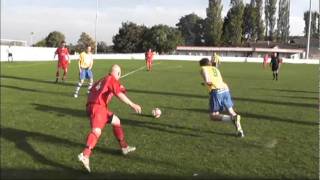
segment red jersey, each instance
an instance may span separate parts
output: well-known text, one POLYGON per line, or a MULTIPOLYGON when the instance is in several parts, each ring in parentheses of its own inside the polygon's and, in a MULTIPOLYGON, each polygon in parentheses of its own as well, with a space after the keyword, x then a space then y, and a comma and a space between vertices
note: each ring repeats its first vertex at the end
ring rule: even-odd
POLYGON ((58 48, 57 49, 55 53, 58 54, 58 60, 61 61, 67 61, 68 59, 68 57, 69 53, 67 48, 60 48, 62 47, 58 48))
POLYGON ((113 96, 118 94, 121 92, 125 92, 125 90, 118 80, 117 81, 113 75, 108 75, 96 82, 91 89, 88 98, 87 105, 89 104, 93 104, 97 105, 104 106, 108 109, 108 105, 111 100, 113 96))
POLYGON ((146 57, 147 55, 147 60, 150 61, 154 60, 153 59, 153 53, 154 52, 151 51, 147 52, 147 53, 146 57))

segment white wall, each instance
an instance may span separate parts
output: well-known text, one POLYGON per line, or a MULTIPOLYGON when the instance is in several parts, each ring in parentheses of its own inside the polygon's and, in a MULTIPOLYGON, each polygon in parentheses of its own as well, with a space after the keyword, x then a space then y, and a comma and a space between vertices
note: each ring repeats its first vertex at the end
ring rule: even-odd
MULTIPOLYGON (((56 48, 47 48, 31 47, 27 47, 11 46, 12 50, 14 61, 46 61, 53 60, 54 54, 56 48)), ((144 53, 139 53, 135 54, 102 54, 94 55, 94 59, 99 60, 126 60, 130 59, 135 60, 144 60, 144 53)), ((195 61, 199 61, 202 57, 212 58, 209 56, 200 56, 178 55, 155 55, 154 58, 156 60, 178 60, 195 61)), ((236 57, 222 57, 222 62, 247 62, 262 63, 264 58, 258 58, 236 57)), ((308 60, 304 59, 285 59, 284 57, 283 62, 285 63, 308 64, 319 64, 319 59, 312 59, 308 60)), ((1 46, 1 61, 7 61, 7 52, 8 46, 1 46)), ((71 55, 70 59, 78 59, 78 55, 71 55)))

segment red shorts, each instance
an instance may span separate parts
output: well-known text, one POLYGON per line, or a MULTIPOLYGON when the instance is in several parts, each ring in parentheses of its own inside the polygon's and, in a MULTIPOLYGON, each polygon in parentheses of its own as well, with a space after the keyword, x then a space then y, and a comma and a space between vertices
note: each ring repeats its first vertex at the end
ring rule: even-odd
POLYGON ((58 68, 67 69, 69 64, 69 62, 65 60, 59 60, 58 64, 58 68))
POLYGON ((147 59, 147 63, 151 64, 153 61, 152 59, 147 59))
POLYGON ((113 115, 113 112, 109 111, 105 106, 90 104, 88 105, 87 106, 87 111, 88 115, 90 118, 90 122, 91 128, 98 128, 102 129, 104 128, 106 124, 110 123, 111 119, 113 115))

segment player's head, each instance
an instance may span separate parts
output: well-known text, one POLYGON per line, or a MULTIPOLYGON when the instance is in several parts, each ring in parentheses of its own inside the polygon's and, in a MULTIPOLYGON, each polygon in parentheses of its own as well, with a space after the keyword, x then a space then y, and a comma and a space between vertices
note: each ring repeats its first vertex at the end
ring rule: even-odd
POLYGON ((207 66, 211 65, 211 63, 209 59, 207 58, 203 58, 199 61, 199 65, 202 66, 207 66))
POLYGON ((66 43, 64 40, 62 41, 61 41, 60 45, 62 46, 60 47, 65 47, 66 43))
POLYGON ((92 47, 90 45, 86 47, 88 48, 86 49, 87 53, 91 52, 92 47))
POLYGON ((110 74, 114 76, 117 80, 119 80, 121 76, 121 69, 119 65, 115 64, 111 67, 110 72, 110 74))

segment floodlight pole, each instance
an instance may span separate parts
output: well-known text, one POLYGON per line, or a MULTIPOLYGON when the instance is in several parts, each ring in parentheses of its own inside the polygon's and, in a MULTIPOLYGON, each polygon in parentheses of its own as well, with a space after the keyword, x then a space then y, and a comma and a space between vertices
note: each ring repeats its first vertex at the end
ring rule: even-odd
POLYGON ((96 40, 95 45, 95 54, 97 54, 97 42, 98 44, 97 39, 97 31, 98 17, 98 12, 99 4, 99 0, 96 0, 96 12, 95 27, 95 42, 96 40))
POLYGON ((311 17, 312 19, 311 14, 312 16, 311 11, 311 0, 310 0, 309 11, 309 18, 308 31, 308 35, 307 48, 306 59, 309 59, 310 43, 310 39, 311 29, 311 17))

